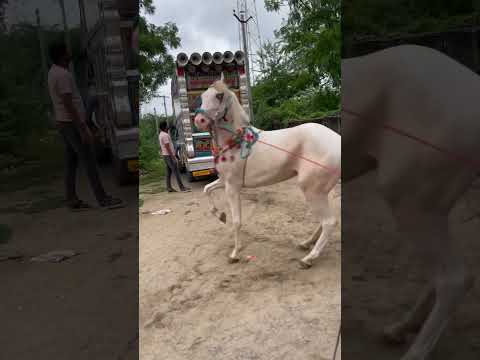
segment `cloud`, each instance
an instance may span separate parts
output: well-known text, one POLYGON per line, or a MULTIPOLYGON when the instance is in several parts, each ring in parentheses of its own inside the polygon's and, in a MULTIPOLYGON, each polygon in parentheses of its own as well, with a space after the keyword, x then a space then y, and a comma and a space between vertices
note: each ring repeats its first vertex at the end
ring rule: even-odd
MULTIPOLYGON (((205 51, 213 52, 230 50, 234 52, 241 48, 239 34, 239 24, 233 16, 233 10, 237 5, 237 0, 205 0, 201 1, 183 0, 155 0, 156 14, 147 17, 150 22, 159 25, 169 22, 175 23, 179 29, 179 35, 181 39, 181 48, 170 51, 174 56, 180 52, 185 52, 189 55, 195 51, 201 53, 205 51)), ((282 9, 281 13, 271 13, 266 11, 263 0, 256 0, 260 36, 263 41, 274 38, 274 30, 280 27, 283 19, 287 14, 287 9, 282 9)), ((142 113, 152 112, 155 107, 159 113, 163 113, 163 99, 156 99, 142 107, 142 113)), ((170 96, 170 82, 159 89, 158 95, 170 96)), ((249 25, 253 32, 257 32, 255 23, 250 20, 249 25)), ((253 16, 254 0, 249 0, 250 11, 253 16)), ((166 110, 171 114, 170 98, 166 110)))

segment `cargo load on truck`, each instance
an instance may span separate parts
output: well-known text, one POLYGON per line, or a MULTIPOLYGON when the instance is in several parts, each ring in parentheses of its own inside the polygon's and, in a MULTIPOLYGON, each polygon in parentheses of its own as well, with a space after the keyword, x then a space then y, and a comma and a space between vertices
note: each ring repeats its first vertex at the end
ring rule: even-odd
POLYGON ((199 97, 214 81, 219 80, 223 71, 225 81, 229 87, 236 95, 247 113, 249 112, 247 77, 244 63, 245 57, 242 51, 227 51, 210 53, 206 51, 202 54, 195 52, 189 56, 184 53, 178 54, 176 62, 176 70, 171 83, 171 93, 173 110, 174 128, 172 135, 177 151, 181 171, 186 172, 190 181, 207 176, 216 176, 214 160, 212 152, 212 140, 210 132, 202 132, 196 128, 193 121, 199 102, 199 97))

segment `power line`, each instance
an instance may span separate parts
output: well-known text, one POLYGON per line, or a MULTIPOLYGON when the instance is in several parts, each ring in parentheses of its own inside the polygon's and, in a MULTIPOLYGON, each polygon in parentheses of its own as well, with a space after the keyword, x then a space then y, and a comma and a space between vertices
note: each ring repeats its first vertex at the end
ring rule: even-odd
POLYGON ((259 46, 260 55, 261 61, 260 63, 262 72, 265 70, 265 66, 263 54, 263 42, 259 24, 257 7, 256 0, 253 0, 254 8, 254 17, 257 29, 258 34, 259 46))
MULTIPOLYGON (((241 30, 241 23, 238 23, 238 33, 239 49, 243 48, 242 47, 241 30)), ((240 0, 237 0, 237 12, 240 13, 240 0)))

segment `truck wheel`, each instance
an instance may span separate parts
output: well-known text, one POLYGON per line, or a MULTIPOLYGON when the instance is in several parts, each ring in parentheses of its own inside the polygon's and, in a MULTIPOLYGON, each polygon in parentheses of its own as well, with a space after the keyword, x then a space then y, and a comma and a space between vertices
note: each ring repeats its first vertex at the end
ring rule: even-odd
POLYGON ((195 177, 193 176, 191 172, 187 172, 187 178, 190 183, 191 183, 195 181, 195 177))

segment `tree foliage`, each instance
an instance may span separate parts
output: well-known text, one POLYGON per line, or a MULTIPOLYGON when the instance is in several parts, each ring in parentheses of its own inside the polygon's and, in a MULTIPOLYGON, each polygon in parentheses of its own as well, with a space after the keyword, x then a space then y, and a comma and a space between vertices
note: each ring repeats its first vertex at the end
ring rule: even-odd
POLYGON ((307 121, 314 118, 322 117, 338 110, 339 106, 340 62, 340 47, 341 43, 340 26, 339 0, 318 1, 314 0, 297 1, 265 0, 266 8, 271 11, 278 11, 281 6, 288 6, 290 10, 288 19, 276 33, 276 37, 274 41, 267 42, 260 53, 266 68, 253 88, 254 109, 256 125, 264 129, 280 128, 285 126, 293 120, 307 121))
MULTIPOLYGON (((156 182, 165 175, 165 165, 160 155, 160 149, 158 141, 158 136, 157 127, 160 121, 166 120, 169 121, 170 119, 163 116, 157 116, 153 114, 146 114, 141 118, 140 125, 139 161, 139 162, 142 175, 150 175, 156 182)), ((142 176, 143 181, 148 181, 148 176, 142 176)))
POLYGON ((5 31, 5 8, 8 3, 8 0, 0 0, 0 32, 1 32, 5 31))
MULTIPOLYGON (((31 137, 38 137, 48 129, 49 123, 48 113, 50 106, 50 102, 43 76, 39 41, 36 27, 29 24, 18 24, 7 33, 0 32, 0 56, 2 60, 0 68, 0 109, 0 153, 12 153, 17 155, 25 149, 25 145, 31 137)), ((47 44, 64 37, 63 33, 58 31, 54 28, 45 28, 44 33, 47 44)), ((79 49, 80 34, 78 29, 72 29, 70 33, 74 49, 79 49)), ((74 60, 79 56, 78 52, 73 52, 74 60)))
POLYGON ((141 102, 147 102, 152 99, 159 87, 164 84, 174 71, 174 59, 169 53, 169 48, 177 49, 180 45, 180 39, 178 36, 178 29, 176 25, 170 22, 159 26, 149 23, 146 18, 145 15, 153 15, 156 11, 152 0, 141 0, 140 7, 144 15, 140 18, 139 25, 140 34, 139 39, 139 46, 140 50, 139 59, 139 66, 141 75, 140 86, 140 96, 141 102))
POLYGON ((424 0, 406 0, 398 1, 368 0, 362 1, 344 0, 342 4, 343 24, 343 34, 347 39, 366 35, 375 36, 385 36, 403 33, 413 33, 442 31, 452 27, 477 24, 478 20, 477 14, 480 9, 480 0, 461 0, 457 1, 441 0, 430 1, 424 0))
POLYGON ((282 6, 289 6, 289 13, 286 23, 278 30, 277 35, 282 42, 282 50, 295 64, 299 70, 308 70, 319 82, 327 80, 331 81, 334 86, 338 86, 340 81, 340 56, 341 44, 340 11, 340 0, 265 0, 266 9, 273 11, 277 10, 282 6))

